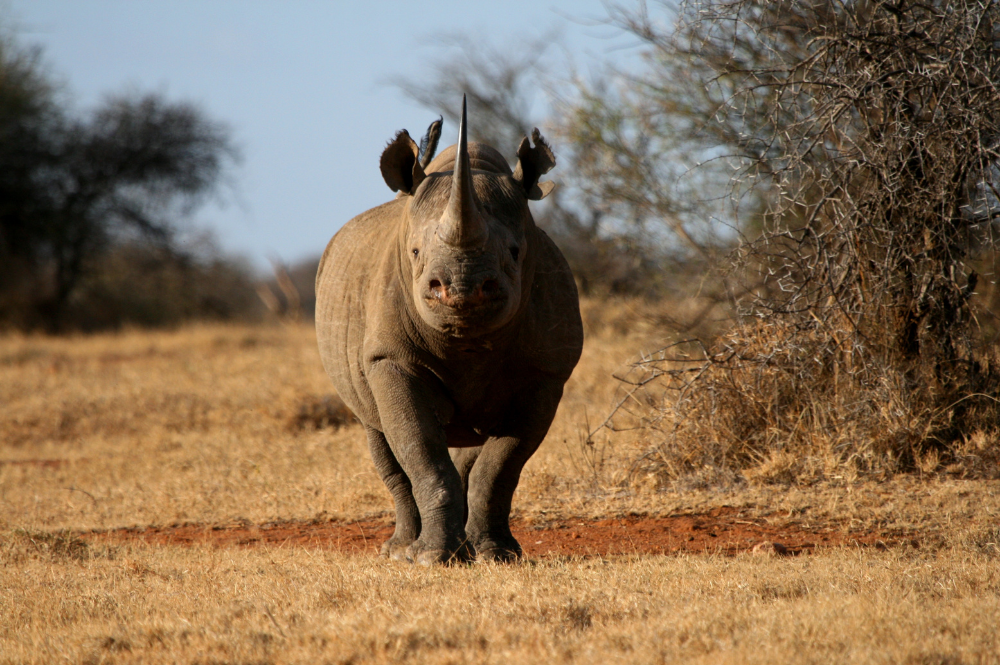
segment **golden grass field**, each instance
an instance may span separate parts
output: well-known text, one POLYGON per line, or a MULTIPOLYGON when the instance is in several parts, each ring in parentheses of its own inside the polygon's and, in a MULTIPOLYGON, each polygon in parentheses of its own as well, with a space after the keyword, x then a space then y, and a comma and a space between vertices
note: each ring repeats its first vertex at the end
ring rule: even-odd
POLYGON ((700 512, 724 505, 741 507, 762 519, 908 532, 912 543, 884 548, 840 547, 795 557, 699 555, 586 557, 538 556, 512 566, 476 565, 429 569, 321 548, 270 545, 251 548, 94 541, 79 536, 85 530, 182 523, 222 526, 283 520, 391 518, 391 501, 371 466, 361 427, 299 428, 294 424, 302 408, 331 393, 309 326, 195 326, 172 331, 57 337, 0 336, 0 663, 202 663, 729 662, 1000 663, 1000 482, 935 475, 862 480, 832 478, 805 486, 760 484, 714 486, 695 478, 665 486, 653 477, 624 478, 645 443, 642 432, 600 433, 586 446, 586 431, 607 416, 618 386, 611 374, 630 356, 656 347, 655 325, 629 304, 585 303, 586 345, 548 438, 526 469, 515 499, 515 515, 527 522, 559 518, 700 512))

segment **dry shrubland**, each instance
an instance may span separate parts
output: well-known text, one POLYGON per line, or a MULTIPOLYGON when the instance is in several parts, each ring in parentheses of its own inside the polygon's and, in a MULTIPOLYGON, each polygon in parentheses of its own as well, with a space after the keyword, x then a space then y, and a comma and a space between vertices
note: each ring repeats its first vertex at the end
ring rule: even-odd
MULTIPOLYGON (((393 506, 369 462, 363 434, 335 395, 321 367, 312 327, 199 325, 175 331, 136 331, 88 336, 52 337, 13 334, 0 338, 0 417, 3 502, 0 523, 41 528, 98 528, 191 521, 218 523, 328 517, 357 518, 387 513, 393 506)), ((712 500, 716 492, 763 492, 768 503, 793 496, 788 484, 798 481, 807 492, 811 480, 836 483, 885 479, 884 475, 850 474, 834 438, 820 444, 804 426, 802 442, 768 458, 767 444, 746 434, 759 424, 746 417, 720 421, 722 410, 683 420, 685 427, 702 427, 700 439, 692 432, 690 448, 663 446, 664 434, 674 430, 670 409, 675 396, 665 391, 628 394, 612 376, 626 376, 636 348, 651 358, 665 344, 660 333, 664 308, 638 300, 583 301, 586 341, 582 360, 571 378, 546 442, 530 463, 518 491, 515 510, 525 518, 550 513, 597 516, 624 511, 670 511, 712 500), (666 479, 659 464, 648 468, 652 450, 677 471, 666 479), (742 448, 725 448, 726 436, 742 441, 742 448), (599 427, 617 403, 620 407, 606 428, 599 427)), ((741 412, 767 419, 782 398, 780 382, 768 388, 755 370, 738 383, 720 385, 718 398, 744 402, 741 412)), ((988 470, 995 440, 974 434, 967 443, 985 472, 945 469, 940 478, 993 476, 988 470)), ((851 441, 856 448, 869 446, 877 458, 882 439, 851 441)), ((874 402, 861 405, 877 417, 895 412, 874 402)), ((800 418, 821 417, 828 404, 821 402, 800 418)))
MULTIPOLYGON (((669 482, 704 469, 721 480, 808 482, 821 478, 885 477, 900 472, 940 472, 994 479, 1000 460, 1000 371, 995 345, 996 218, 1000 217, 999 142, 1000 5, 971 0, 833 3, 808 1, 706 0, 680 3, 674 25, 666 28, 642 8, 614 10, 612 22, 644 43, 650 66, 626 94, 633 125, 676 120, 676 134, 654 134, 716 157, 707 161, 730 168, 728 218, 735 236, 730 260, 717 278, 725 283, 733 323, 717 336, 677 342, 639 358, 628 373, 611 428, 641 427, 655 440, 636 466, 669 482)), ((594 139, 605 164, 621 151, 594 139)), ((624 160, 626 168, 638 168, 639 160, 624 160)), ((640 147, 650 143, 640 131, 640 147)))
POLYGON ((851 367, 850 362, 865 363, 863 358, 853 358, 831 343, 830 331, 819 324, 800 329, 779 321, 753 321, 730 330, 711 349, 689 342, 674 344, 638 359, 618 376, 623 382, 616 410, 605 426, 612 429, 639 429, 652 445, 638 458, 635 469, 669 482, 700 474, 722 484, 733 482, 804 484, 826 479, 887 478, 899 473, 938 474, 995 479, 1000 477, 1000 430, 996 425, 996 409, 990 401, 975 402, 985 394, 952 395, 953 403, 945 403, 928 382, 922 391, 912 386, 912 378, 890 366, 851 367))

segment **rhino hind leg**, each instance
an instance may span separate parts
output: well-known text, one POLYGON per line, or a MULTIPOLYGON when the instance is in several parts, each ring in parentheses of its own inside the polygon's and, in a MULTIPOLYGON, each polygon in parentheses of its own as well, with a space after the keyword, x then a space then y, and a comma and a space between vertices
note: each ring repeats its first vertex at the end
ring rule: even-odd
POLYGON ((464 491, 468 493, 468 481, 470 473, 474 465, 482 450, 482 446, 450 448, 449 451, 452 461, 460 475, 464 491))
MULTIPOLYGON (((473 447, 451 448, 449 452, 452 460, 460 476, 462 483, 463 495, 467 498, 469 486, 469 477, 473 467, 482 450, 482 445, 473 447)), ((468 503, 466 498, 466 507, 464 517, 465 521, 468 517, 468 503)))
POLYGON ((522 555, 521 546, 510 531, 509 518, 512 499, 524 464, 538 446, 515 439, 489 439, 474 464, 468 478, 468 515, 465 530, 480 562, 508 563, 519 559, 522 555))
POLYGON ((383 481, 393 498, 396 512, 394 535, 381 545, 380 555, 397 560, 407 560, 408 547, 418 538, 420 531, 420 518, 410 482, 393 454, 383 433, 367 426, 366 431, 371 457, 383 481))

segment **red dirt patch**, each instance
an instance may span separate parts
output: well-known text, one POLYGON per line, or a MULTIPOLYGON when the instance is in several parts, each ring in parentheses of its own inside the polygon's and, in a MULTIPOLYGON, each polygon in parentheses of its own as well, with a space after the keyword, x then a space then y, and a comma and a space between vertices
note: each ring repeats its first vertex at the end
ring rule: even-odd
MULTIPOLYGON (((600 520, 556 519, 542 523, 512 522, 512 530, 528 557, 553 556, 598 556, 632 554, 718 553, 731 555, 750 550, 762 543, 774 543, 779 546, 757 551, 794 555, 836 546, 886 547, 912 541, 912 534, 871 530, 843 530, 834 525, 806 525, 785 519, 748 517, 739 509, 724 506, 699 514, 681 514, 662 517, 630 516, 600 520)), ((294 546, 330 549, 352 554, 376 554, 382 542, 392 534, 393 527, 388 518, 348 522, 326 520, 273 522, 257 525, 246 523, 223 525, 181 524, 160 527, 154 526, 86 532, 79 535, 85 539, 117 542, 142 541, 154 544, 188 546, 205 543, 219 547, 294 546)))

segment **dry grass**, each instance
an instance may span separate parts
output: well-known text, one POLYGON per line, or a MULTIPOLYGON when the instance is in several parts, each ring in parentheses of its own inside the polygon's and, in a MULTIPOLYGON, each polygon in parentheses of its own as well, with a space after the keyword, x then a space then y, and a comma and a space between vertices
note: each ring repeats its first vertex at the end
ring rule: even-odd
MULTIPOLYGON (((0 487, 0 524, 46 528, 97 528, 190 521, 215 522, 364 516, 391 510, 391 501, 369 462, 364 435, 358 426, 322 427, 327 424, 347 424, 327 397, 333 389, 321 366, 311 327, 200 326, 176 332, 140 332, 64 338, 8 336, 0 339, 0 412, 0 487), (41 460, 60 461, 58 467, 8 463, 41 460)), ((616 453, 583 445, 589 422, 604 418, 617 385, 608 377, 633 349, 655 334, 656 314, 636 312, 637 304, 611 304, 598 316, 595 304, 588 308, 589 342, 546 443, 532 465, 519 493, 523 509, 541 511, 565 508, 574 514, 603 514, 607 510, 594 494, 614 494, 633 450, 623 438, 616 453)))
POLYGON ((311 331, 305 328, 198 327, 175 333, 139 333, 77 338, 7 338, 0 353, 4 369, 0 398, 6 405, 0 417, 5 460, 67 459, 67 464, 51 468, 7 464, 1 470, 5 492, 1 520, 47 528, 74 526, 88 528, 144 523, 311 517, 320 512, 343 515, 387 509, 378 478, 365 466, 354 463, 366 454, 363 436, 350 428, 338 431, 299 429, 293 423, 302 405, 332 390, 319 364, 311 331))
POLYGON ((16 575, 3 574, 0 662, 253 662, 257 663, 664 662, 898 662, 921 663, 996 662, 1000 641, 1000 573, 995 559, 967 550, 940 556, 844 551, 793 560, 699 557, 572 561, 549 560, 512 567, 482 566, 428 570, 377 560, 302 550, 179 550, 130 547, 80 560, 61 554, 38 553, 24 536, 6 546, 5 561, 16 554, 16 575))
POLYGON ((997 662, 1000 652, 995 626, 1000 622, 1000 482, 907 475, 883 482, 834 481, 804 486, 699 483, 697 475, 664 489, 654 477, 626 480, 636 454, 647 445, 641 432, 600 433, 587 445, 585 433, 607 414, 617 386, 609 374, 636 351, 656 349, 656 312, 630 303, 586 304, 586 348, 546 443, 527 467, 514 503, 518 515, 531 520, 557 515, 603 516, 631 511, 665 513, 727 504, 744 506, 773 519, 919 530, 924 536, 921 548, 881 552, 844 549, 796 558, 647 557, 577 560, 545 558, 510 567, 480 566, 426 570, 370 558, 299 548, 226 549, 87 544, 65 530, 195 521, 209 523, 386 515, 392 506, 367 457, 362 430, 349 422, 335 429, 336 409, 323 399, 330 393, 309 328, 202 326, 177 331, 60 338, 7 336, 0 341, 0 663, 49 662, 591 662, 997 662))

